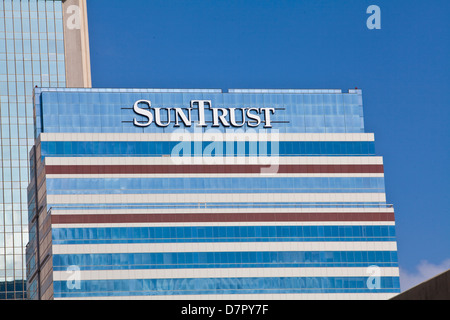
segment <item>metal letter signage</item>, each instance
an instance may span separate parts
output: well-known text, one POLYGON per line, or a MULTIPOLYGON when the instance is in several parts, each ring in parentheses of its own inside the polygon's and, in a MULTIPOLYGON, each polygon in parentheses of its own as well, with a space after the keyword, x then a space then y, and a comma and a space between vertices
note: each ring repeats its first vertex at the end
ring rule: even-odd
POLYGON ((133 110, 136 114, 144 117, 144 120, 133 119, 133 125, 140 127, 146 127, 152 124, 154 120, 157 127, 166 127, 173 121, 175 127, 180 127, 182 122, 185 127, 191 127, 192 123, 192 110, 196 108, 198 112, 198 120, 195 125, 198 127, 206 127, 206 111, 212 112, 212 127, 241 127, 246 124, 250 127, 258 127, 262 122, 265 128, 272 128, 271 115, 275 113, 275 108, 213 108, 210 100, 191 100, 189 108, 161 108, 151 107, 151 101, 147 100, 139 100, 134 103, 133 110))
POLYGON ((147 118, 149 120, 145 123, 138 122, 135 118, 133 121, 134 125, 140 127, 144 127, 148 126, 152 123, 153 119, 153 115, 152 114, 149 110, 143 109, 139 107, 139 103, 147 104, 149 109, 151 108, 151 102, 147 100, 140 100, 136 101, 133 107, 134 112, 147 118))

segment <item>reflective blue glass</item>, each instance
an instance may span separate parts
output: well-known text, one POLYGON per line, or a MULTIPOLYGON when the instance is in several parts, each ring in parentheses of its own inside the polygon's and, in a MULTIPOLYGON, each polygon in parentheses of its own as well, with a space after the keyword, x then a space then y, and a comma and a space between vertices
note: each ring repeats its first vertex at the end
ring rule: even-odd
POLYGON ((65 281, 54 281, 55 297, 84 297, 107 296, 170 295, 203 294, 239 294, 282 293, 344 293, 348 292, 373 293, 397 292, 399 288, 399 277, 380 277, 380 287, 373 289, 366 288, 367 277, 284 277, 280 278, 260 277, 240 278, 225 278, 150 279, 110 280, 94 280, 82 281, 79 288, 70 288, 65 281))
POLYGON ((90 179, 86 178, 72 179, 47 179, 47 194, 121 194, 174 193, 365 193, 384 193, 384 178, 352 178, 288 178, 283 178, 120 178, 90 179), (225 186, 228 180, 230 187, 225 186))
POLYGON ((377 267, 398 267, 397 259, 392 259, 392 252, 384 251, 311 251, 292 251, 246 252, 177 252, 155 253, 123 253, 101 254, 57 254, 53 256, 54 271, 65 271, 70 265, 76 265, 82 270, 118 270, 192 268, 257 268, 290 267, 368 267, 376 263, 377 267), (193 261, 193 264, 179 264, 182 255, 185 261, 193 261), (188 256, 192 257, 186 260, 188 256), (198 255, 199 259, 195 259, 198 255))
MULTIPOLYGON (((65 73, 65 65, 64 58, 57 65, 54 61, 57 53, 64 57, 63 47, 63 24, 62 19, 56 19, 54 14, 62 16, 62 6, 53 7, 53 1, 33 1, 9 0, 0 2, 0 132, 0 172, 7 168, 13 175, 13 182, 20 181, 29 182, 28 154, 33 144, 35 134, 33 128, 33 97, 32 93, 35 86, 57 86, 59 81, 65 87, 65 78, 58 75, 65 73), (5 149, 10 146, 20 146, 20 149, 14 148, 5 153, 5 149), (60 40, 59 49, 55 45, 55 40, 58 36, 60 40), (46 2, 51 5, 41 6, 46 2)), ((0 205, 6 204, 11 205, 13 218, 7 224, 0 224, 0 233, 5 232, 6 227, 15 229, 15 236, 8 249, 2 241, 0 245, 0 257, 3 257, 0 270, 0 288, 4 283, 13 284, 6 287, 5 295, 0 294, 0 299, 4 298, 21 299, 25 297, 26 261, 25 252, 28 239, 28 229, 26 187, 22 187, 21 191, 4 176, 0 174, 0 205), (4 259, 6 254, 12 258, 4 259)), ((1 221, 7 214, 4 208, 0 207, 1 221)), ((35 293, 36 285, 32 284, 31 294, 35 293)))
MULTIPOLYGON (((120 156, 124 157, 147 156, 157 156, 170 155, 179 142, 168 141, 156 142, 136 142, 132 141, 124 142, 117 141, 111 142, 89 142, 71 141, 67 142, 53 141, 41 141, 42 157, 52 156, 85 157, 83 156, 95 157, 120 156), (65 144, 71 145, 66 149, 64 148, 65 144)), ((273 149, 273 154, 270 144, 267 148, 267 156, 275 155, 284 156, 309 155, 331 156, 342 155, 350 156, 361 155, 374 155, 375 151, 374 142, 367 141, 357 142, 318 142, 288 141, 280 141, 277 148, 273 149)), ((249 153, 251 143, 245 142, 246 148, 240 152, 237 148, 232 149, 232 154, 227 148, 227 143, 223 142, 222 152, 214 154, 217 156, 247 156, 254 155, 254 153, 249 153)), ((188 154, 182 153, 181 155, 203 156, 211 154, 207 150, 211 142, 203 142, 202 148, 197 148, 192 141, 191 146, 184 149, 188 154)))
POLYGON ((227 226, 225 227, 146 227, 110 228, 84 228, 80 229, 54 228, 52 232, 52 239, 54 244, 84 244, 129 243, 159 243, 182 242, 257 242, 280 241, 395 241, 395 236, 387 236, 395 230, 395 226, 285 226, 281 227, 271 226, 251 226, 233 227, 227 226), (323 235, 318 234, 323 230, 323 235), (379 231, 373 234, 373 230, 379 231), (112 237, 108 236, 112 231, 112 237))
MULTIPOLYGON (((176 116, 174 108, 190 108, 191 100, 210 100, 212 109, 217 107, 236 108, 236 124, 242 123, 242 111, 238 108, 274 108, 274 113, 271 117, 272 128, 282 133, 291 133, 314 132, 318 133, 333 132, 359 133, 364 131, 362 116, 362 103, 354 103, 361 97, 361 92, 349 93, 295 93, 269 94, 265 93, 253 94, 236 92, 222 93, 215 90, 197 90, 197 92, 170 92, 156 89, 150 90, 141 90, 133 94, 133 90, 109 89, 99 89, 95 92, 87 92, 82 89, 74 89, 63 92, 44 90, 36 93, 41 110, 36 114, 41 124, 36 134, 40 132, 95 132, 98 128, 100 132, 172 132, 179 128, 174 125, 176 116), (133 126, 133 120, 145 121, 144 117, 134 113, 133 106, 136 100, 150 100, 153 108, 170 107, 171 124, 163 128, 157 128, 153 125, 144 128, 133 126), (67 115, 80 116, 80 123, 69 127, 63 125, 62 118, 67 115), (340 105, 336 106, 336 100, 343 101, 340 105), (51 114, 56 114, 56 118, 46 117, 51 114), (51 105, 58 110, 51 110, 51 105), (100 110, 104 112, 93 113, 100 110)), ((164 123, 169 115, 165 109, 161 114, 161 120, 164 123)), ((211 112, 205 112, 206 121, 212 121, 211 112)), ((192 110, 192 118, 198 121, 198 113, 192 110)), ((253 128, 245 124, 242 128, 246 130, 253 128)), ((218 127, 218 131, 224 131, 222 127, 218 127)), ((192 127, 187 129, 193 131, 192 127)))

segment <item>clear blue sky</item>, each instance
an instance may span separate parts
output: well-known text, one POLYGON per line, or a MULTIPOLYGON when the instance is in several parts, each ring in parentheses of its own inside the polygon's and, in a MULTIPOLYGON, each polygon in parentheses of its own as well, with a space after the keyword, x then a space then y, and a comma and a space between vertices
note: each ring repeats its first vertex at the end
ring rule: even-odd
POLYGON ((421 0, 344 0, 241 1, 227 0, 180 1, 164 0, 88 0, 92 75, 94 87, 177 88, 333 88, 341 89, 362 88, 366 131, 375 133, 377 154, 384 156, 387 198, 395 206, 400 269, 405 275, 401 280, 403 289, 411 285, 410 281, 428 277, 434 272, 450 267, 449 135, 450 104, 450 0, 425 1, 421 0), (374 4, 381 8, 381 30, 370 30, 366 27, 367 7, 374 4))

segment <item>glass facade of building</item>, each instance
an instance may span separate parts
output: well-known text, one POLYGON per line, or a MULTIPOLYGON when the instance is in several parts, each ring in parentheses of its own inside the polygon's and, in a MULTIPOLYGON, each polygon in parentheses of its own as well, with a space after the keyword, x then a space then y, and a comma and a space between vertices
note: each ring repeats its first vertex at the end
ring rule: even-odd
POLYGON ((0 299, 23 299, 26 293, 25 280, 25 247, 28 240, 27 187, 29 182, 28 153, 34 142, 33 115, 33 90, 34 86, 55 87, 62 87, 66 86, 62 4, 61 1, 15 0, 0 0, 0 155, 0 299))
POLYGON ((40 227, 31 232, 28 256, 29 274, 40 272, 28 285, 43 299, 129 298, 322 299, 386 299, 399 292, 399 283, 394 211, 386 201, 382 158, 376 155, 373 134, 364 132, 361 91, 319 90, 222 90, 132 89, 49 89, 35 89, 36 144, 31 154, 31 182, 28 190, 30 231, 38 220, 40 227))
MULTIPOLYGON (((194 99, 206 99, 211 101, 213 107, 248 108, 264 105, 274 106, 276 112, 271 116, 272 128, 277 130, 281 133, 364 133, 362 101, 361 95, 341 94, 339 90, 326 90, 329 94, 306 94, 297 93, 289 94, 265 93, 240 94, 241 90, 230 89, 227 95, 222 94, 221 90, 211 89, 207 91, 195 93, 195 91, 182 94, 170 93, 163 94, 164 90, 148 90, 145 97, 152 101, 152 107, 157 108, 185 108, 190 106, 190 101, 194 99)), ((173 121, 165 127, 149 126, 141 129, 131 125, 130 112, 132 106, 124 109, 123 105, 134 99, 142 98, 141 90, 127 91, 112 90, 109 92, 105 91, 100 95, 82 93, 68 95, 63 93, 45 94, 42 98, 49 111, 42 120, 38 110, 37 130, 39 134, 41 129, 40 125, 45 126, 45 132, 70 132, 91 133, 95 132, 112 133, 169 133, 179 129, 173 121)), ((236 123, 242 122, 242 112, 235 111, 236 123)), ((212 123, 212 113, 205 113, 205 123, 212 123)), ((167 111, 162 111, 161 116, 161 122, 167 122, 167 111)), ((224 132, 226 126, 219 126, 214 129, 224 132)), ((193 112, 193 120, 198 121, 198 116, 193 112)), ((245 124, 240 128, 245 129, 252 128, 245 124)), ((295 90, 299 92, 306 92, 309 90, 295 90)))

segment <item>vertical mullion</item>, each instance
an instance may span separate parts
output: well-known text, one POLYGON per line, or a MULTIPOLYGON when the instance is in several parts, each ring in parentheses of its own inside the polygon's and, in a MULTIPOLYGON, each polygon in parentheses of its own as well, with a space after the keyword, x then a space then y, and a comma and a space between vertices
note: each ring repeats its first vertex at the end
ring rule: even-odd
MULTIPOLYGON (((16 223, 15 218, 16 206, 17 200, 14 195, 14 175, 12 174, 13 170, 14 162, 12 158, 13 156, 13 143, 14 137, 10 137, 10 145, 11 177, 11 189, 12 215, 11 219, 12 223, 12 254, 13 276, 13 280, 14 298, 16 298, 16 279, 15 250, 16 246, 15 239, 15 231, 16 223)), ((14 8, 14 0, 12 0, 12 20, 14 51, 14 64, 15 94, 15 98, 16 124, 16 130, 17 137, 15 142, 17 145, 17 151, 19 148, 19 132, 18 99, 18 93, 17 64, 18 56, 16 46, 16 34, 15 25, 16 19, 20 19, 20 10, 19 13, 19 17, 17 17, 14 8)), ((10 135, 11 135, 14 129, 10 124, 10 135)), ((10 109, 11 111, 11 104, 10 109)), ((10 118, 11 120, 11 113, 10 118)), ((20 195, 19 200, 20 202, 20 195)))
MULTIPOLYGON (((3 242, 3 246, 4 247, 0 248, 2 255, 1 255, 3 262, 4 267, 5 265, 5 271, 4 269, 5 274, 0 278, 0 282, 4 282, 4 297, 6 300, 7 294, 6 267, 6 230, 5 221, 6 223, 5 215, 6 211, 4 201, 0 213, 2 214, 1 218, 3 221, 2 230, 3 242)), ((4 32, 5 52, 5 63, 6 67, 5 71, 6 83, 6 91, 5 95, 8 96, 9 89, 8 86, 8 71, 7 73, 8 67, 7 53, 6 20, 6 16, 5 5, 4 0, 2 0, 3 4, 3 12, 4 14, 2 24, 3 22, 5 33, 4 32)), ((0 167, 2 171, 2 177, 3 177, 1 182, 2 192, 3 199, 5 199, 5 187, 4 189, 5 184, 3 172, 4 172, 3 141, 3 136, 1 131, 0 134, 0 155, 2 160, 0 167)), ((1 110, 0 111, 0 124, 2 120, 1 110)), ((4 107, 4 103, 1 103, 1 107, 4 107)), ((8 107, 7 103, 5 107, 8 107)))

